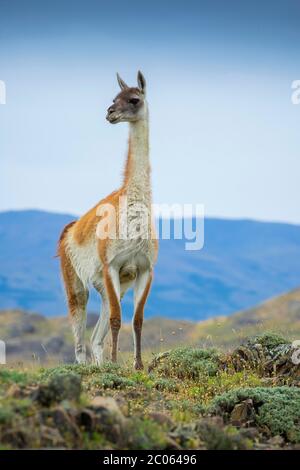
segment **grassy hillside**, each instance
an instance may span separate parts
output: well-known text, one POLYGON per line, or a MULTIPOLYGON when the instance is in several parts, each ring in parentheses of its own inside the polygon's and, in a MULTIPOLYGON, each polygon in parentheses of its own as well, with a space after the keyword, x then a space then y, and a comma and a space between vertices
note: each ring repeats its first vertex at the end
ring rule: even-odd
MULTIPOLYGON (((74 360, 72 340, 67 317, 49 318, 16 310, 0 312, 0 338, 6 340, 8 365, 0 367, 0 449, 27 448, 145 449, 298 449, 300 445, 299 423, 300 419, 300 365, 295 364, 292 359, 294 351, 290 340, 300 338, 300 288, 267 302, 258 307, 232 316, 199 323, 154 318, 146 321, 143 335, 145 371, 137 372, 132 370, 132 348, 131 325, 123 324, 120 339, 119 364, 105 362, 102 366, 65 364, 74 360)), ((88 315, 88 335, 97 319, 97 315, 88 315)), ((110 342, 109 337, 106 345, 108 358, 110 342)))
POLYGON ((217 345, 222 347, 229 348, 243 341, 246 337, 266 331, 272 331, 283 334, 291 339, 300 339, 300 289, 296 289, 292 291, 263 303, 255 308, 240 312, 228 317, 223 317, 211 319, 197 324, 193 330, 191 337, 191 342, 205 342, 211 345, 217 345))

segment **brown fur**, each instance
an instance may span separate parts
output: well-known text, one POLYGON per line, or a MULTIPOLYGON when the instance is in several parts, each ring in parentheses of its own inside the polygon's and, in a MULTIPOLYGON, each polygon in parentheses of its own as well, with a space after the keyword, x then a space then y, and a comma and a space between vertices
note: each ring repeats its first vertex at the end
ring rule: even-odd
MULTIPOLYGON (((61 237, 60 248, 61 264, 62 274, 66 290, 67 300, 68 298, 69 312, 72 317, 77 313, 78 309, 84 309, 87 302, 88 293, 85 289, 81 281, 77 275, 67 254, 65 249, 64 242, 64 237, 61 237)), ((66 235, 68 228, 68 226, 67 226, 64 231, 66 235)), ((68 225, 71 226, 75 223, 74 222, 68 225)))
POLYGON ((58 257, 61 256, 62 252, 61 249, 63 242, 64 239, 66 235, 69 230, 76 222, 77 221, 73 221, 71 222, 65 226, 60 236, 58 243, 57 251, 57 255, 58 257))
POLYGON ((152 275, 151 275, 141 298, 137 306, 134 317, 133 322, 133 326, 135 338, 136 347, 135 368, 138 369, 143 369, 143 365, 141 355, 141 336, 144 317, 144 309, 150 290, 152 282, 152 275))
POLYGON ((108 295, 110 306, 110 323, 112 335, 112 361, 116 361, 117 357, 117 350, 118 336, 121 325, 121 311, 120 302, 117 296, 106 264, 103 271, 104 275, 104 279, 105 283, 106 291, 108 295))

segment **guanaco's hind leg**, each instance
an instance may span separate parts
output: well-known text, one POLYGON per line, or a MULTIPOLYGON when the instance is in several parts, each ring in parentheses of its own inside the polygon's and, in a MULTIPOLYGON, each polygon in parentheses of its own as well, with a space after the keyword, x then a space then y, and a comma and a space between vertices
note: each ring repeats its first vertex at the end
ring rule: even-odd
POLYGON ((99 292, 102 298, 102 306, 100 316, 95 326, 91 337, 92 355, 92 359, 95 364, 100 365, 103 361, 103 356, 104 342, 107 334, 109 330, 109 306, 108 297, 105 290, 103 285, 94 284, 95 289, 99 292))
POLYGON ((75 355, 77 363, 86 363, 85 331, 86 329, 86 306, 88 299, 88 291, 84 286, 82 282, 77 275, 72 265, 70 260, 63 249, 61 253, 61 267, 67 298, 69 310, 69 316, 74 337, 75 347, 75 355))
POLYGON ((139 272, 136 281, 134 288, 134 310, 133 325, 134 347, 134 365, 135 369, 143 369, 143 364, 141 354, 141 341, 142 329, 144 314, 144 307, 150 290, 152 279, 152 272, 148 270, 144 270, 146 271, 139 272))

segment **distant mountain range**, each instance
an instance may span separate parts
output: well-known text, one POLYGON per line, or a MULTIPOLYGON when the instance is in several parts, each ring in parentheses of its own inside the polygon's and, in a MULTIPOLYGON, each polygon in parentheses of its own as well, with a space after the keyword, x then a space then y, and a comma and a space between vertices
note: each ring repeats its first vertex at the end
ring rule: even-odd
MULTIPOLYGON (((266 299, 300 286, 300 226, 287 224, 271 223, 243 220, 227 220, 207 218, 205 222, 205 245, 201 251, 184 251, 184 240, 161 240, 158 264, 155 271, 155 278, 146 311, 147 317, 160 316, 170 318, 197 321, 220 315, 227 315, 240 310, 250 308, 266 299)), ((30 211, 12 211, 0 213, 0 309, 20 308, 41 313, 48 316, 62 315, 67 311, 59 271, 59 260, 54 258, 57 240, 64 225, 76 218, 72 216, 32 210, 30 211)), ((124 298, 124 321, 131 319, 131 295, 124 298)), ((89 311, 98 311, 100 303, 97 294, 93 293, 89 305, 89 311)))

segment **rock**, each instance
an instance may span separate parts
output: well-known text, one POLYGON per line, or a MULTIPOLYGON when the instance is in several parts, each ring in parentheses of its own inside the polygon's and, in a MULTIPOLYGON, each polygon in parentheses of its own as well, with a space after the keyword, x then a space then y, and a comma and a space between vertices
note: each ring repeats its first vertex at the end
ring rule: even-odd
POLYGON ((61 407, 57 407, 53 409, 52 409, 50 413, 51 419, 52 417, 53 422, 60 432, 64 433, 68 433, 70 435, 75 438, 79 438, 80 436, 80 432, 78 427, 75 422, 71 419, 67 412, 61 407))
POLYGON ((286 384, 298 386, 300 382, 300 364, 295 363, 293 359, 294 349, 293 344, 288 341, 284 338, 278 335, 270 333, 263 333, 265 334, 249 338, 245 344, 236 348, 227 358, 227 362, 233 365, 237 371, 249 368, 254 368, 259 372, 262 377, 271 377, 275 384, 286 384))
POLYGON ((41 446, 50 447, 54 447, 63 446, 64 444, 64 440, 60 433, 58 429, 55 429, 41 424, 40 429, 40 436, 41 434, 40 444, 41 446))
POLYGON ((273 447, 281 447, 283 446, 285 442, 283 437, 278 435, 273 437, 268 440, 268 444, 269 444, 273 447))
POLYGON ((232 411, 230 416, 230 420, 233 425, 239 425, 246 421, 248 421, 252 418, 253 414, 253 402, 251 399, 247 399, 242 402, 235 405, 232 411))
POLYGON ((244 428, 240 429, 240 433, 242 437, 249 439, 252 441, 254 441, 259 438, 259 432, 257 428, 251 427, 246 427, 248 428, 244 428))
POLYGON ((116 413, 117 415, 121 415, 123 417, 122 413, 121 413, 119 408, 115 399, 111 397, 97 396, 95 397, 94 397, 90 404, 90 408, 91 406, 96 412, 100 410, 105 410, 116 413))
POLYGON ((45 408, 40 411, 38 417, 38 429, 45 431, 45 434, 41 436, 41 445, 47 446, 47 441, 49 441, 49 445, 56 447, 64 444, 65 445, 75 447, 81 446, 82 442, 81 437, 81 433, 74 417, 71 409, 67 411, 60 405, 50 409, 45 408), (57 433, 53 432, 57 429, 57 433))
POLYGON ((175 440, 168 436, 166 436, 166 445, 165 449, 168 450, 181 450, 182 448, 175 440))
POLYGON ((117 405, 124 416, 128 414, 129 401, 131 401, 127 399, 127 395, 125 393, 124 397, 123 395, 117 395, 115 398, 117 405))
POLYGON ((94 412, 95 416, 95 422, 96 430, 105 434, 108 439, 112 440, 112 442, 123 442, 125 438, 125 433, 127 421, 126 419, 120 410, 116 402, 112 397, 108 397, 96 396, 92 401, 89 408, 94 412))
POLYGON ((20 449, 28 447, 28 445, 30 440, 28 435, 24 430, 18 429, 14 429, 12 430, 8 430, 2 434, 1 441, 2 443, 11 445, 12 447, 16 449, 20 449))
POLYGON ((81 410, 76 414, 76 415, 75 419, 78 426, 88 432, 92 432, 95 428, 95 417, 94 413, 90 410, 86 408, 81 410))

